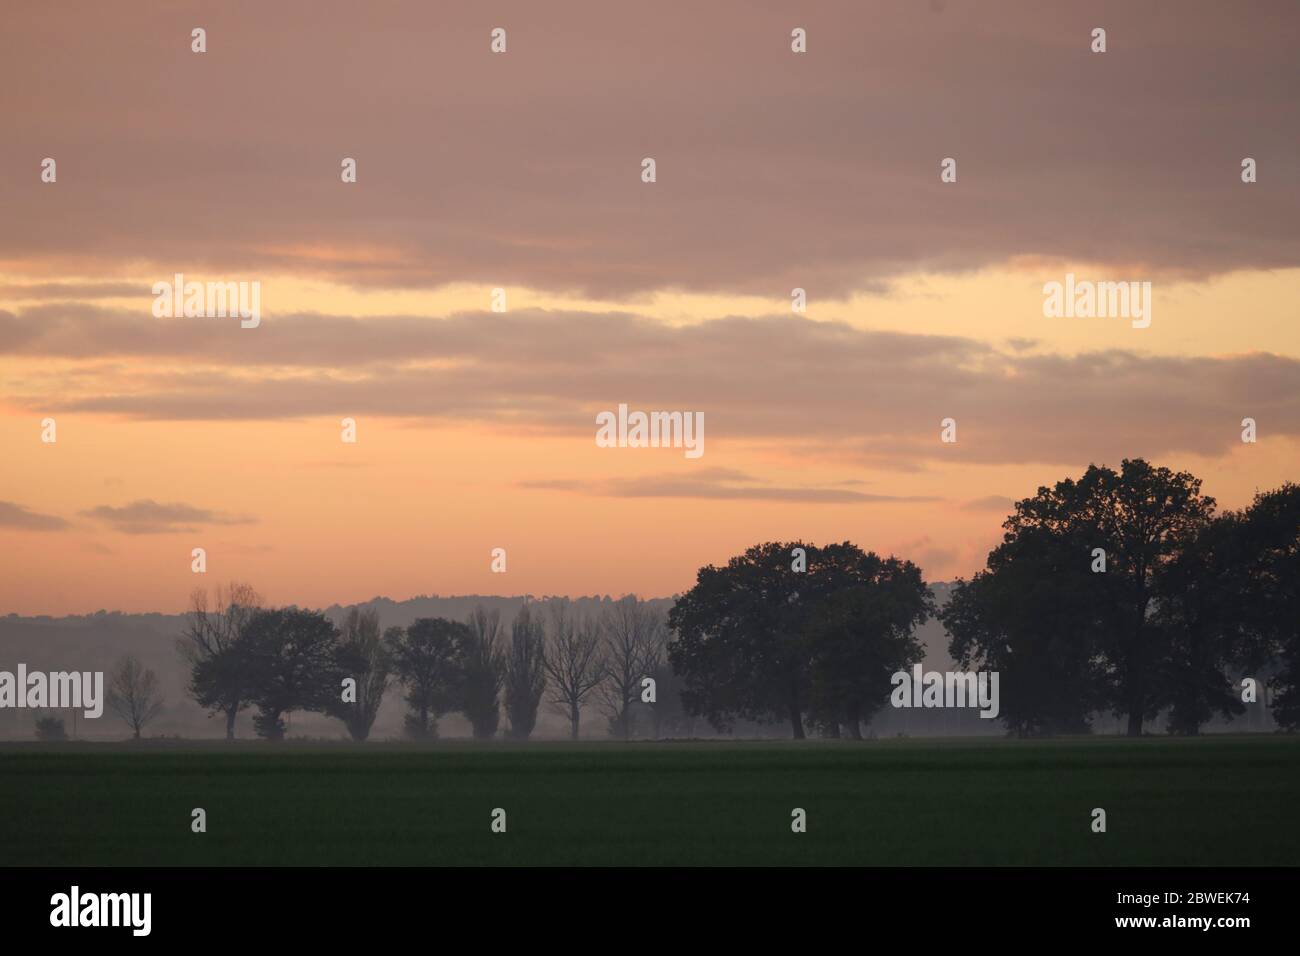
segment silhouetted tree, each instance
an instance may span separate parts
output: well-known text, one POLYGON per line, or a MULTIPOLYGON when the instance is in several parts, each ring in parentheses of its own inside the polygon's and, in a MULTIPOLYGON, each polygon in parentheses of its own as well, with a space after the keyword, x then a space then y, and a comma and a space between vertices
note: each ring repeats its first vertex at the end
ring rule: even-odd
POLYGON ((612 733, 626 740, 630 738, 632 730, 632 708, 641 699, 643 679, 651 675, 662 656, 665 623, 661 615, 634 595, 626 595, 611 605, 606 611, 602 622, 604 675, 598 687, 598 694, 612 733))
POLYGON ((913 631, 934 613, 934 601, 917 565, 891 557, 884 559, 847 542, 810 549, 806 574, 810 597, 818 606, 808 625, 812 685, 810 697, 811 712, 837 736, 840 723, 844 723, 853 739, 861 739, 861 724, 888 700, 892 674, 922 660, 923 650, 913 631))
POLYGON ((162 710, 163 701, 154 670, 144 668, 139 659, 130 654, 119 660, 111 674, 107 700, 108 706, 132 728, 134 740, 140 738, 142 728, 162 710))
POLYGON ((245 659, 235 646, 248 622, 258 609, 262 598, 247 584, 233 583, 226 587, 217 586, 211 604, 205 589, 196 589, 191 596, 191 605, 184 637, 177 644, 191 668, 190 693, 199 704, 215 713, 222 713, 226 720, 226 739, 234 739, 237 714, 251 702, 252 675, 247 669, 245 659))
POLYGON ((240 640, 235 646, 251 670, 253 677, 252 701, 260 710, 253 720, 258 734, 267 739, 282 739, 285 731, 283 715, 296 709, 333 714, 339 701, 343 672, 339 666, 338 631, 322 613, 292 608, 259 611, 250 619, 240 640))
POLYGON ((551 603, 545 668, 551 692, 550 701, 554 709, 570 721, 572 740, 578 740, 582 704, 603 680, 605 663, 602 654, 602 637, 598 626, 591 617, 576 618, 567 599, 558 599, 551 603))
POLYGON ((1110 666, 1109 697, 1115 713, 1127 713, 1129 736, 1140 736, 1144 719, 1152 716, 1169 700, 1159 674, 1161 659, 1168 659, 1169 649, 1159 627, 1151 624, 1151 612, 1160 599, 1158 571, 1212 519, 1215 500, 1200 493, 1201 481, 1190 474, 1153 466, 1140 459, 1123 461, 1120 472, 1091 466, 1080 481, 1085 508, 1079 517, 1098 532, 1098 546, 1107 549, 1107 572, 1094 576, 1107 580, 1102 607, 1110 621, 1102 631, 1102 647, 1110 666))
POLYGON ((500 716, 500 695, 506 677, 506 655, 503 643, 498 611, 489 612, 480 605, 476 607, 467 621, 467 630, 459 655, 463 673, 461 680, 462 709, 472 725, 474 738, 490 739, 497 733, 500 716))
POLYGON ((65 723, 63 719, 53 715, 37 716, 35 722, 35 735, 38 740, 45 741, 62 741, 67 740, 67 735, 65 723))
POLYGON ((668 632, 665 626, 664 652, 649 675, 655 679, 657 699, 651 712, 653 737, 658 739, 666 735, 688 737, 692 735, 695 727, 695 718, 684 706, 681 695, 685 685, 673 669, 668 657, 668 632))
POLYGON ((343 702, 341 693, 331 712, 343 721, 353 739, 361 742, 368 738, 385 694, 392 681, 392 663, 389 649, 381 636, 378 612, 373 609, 361 610, 353 606, 345 617, 341 627, 338 649, 338 666, 343 675, 356 681, 356 702, 343 702))
POLYGON ((1090 546, 1086 535, 1058 534, 1041 528, 1020 528, 989 555, 987 568, 968 581, 958 580, 940 617, 950 637, 949 652, 961 669, 997 671, 1000 676, 1001 702, 999 719, 1020 736, 1089 732, 1091 714, 1105 703, 1105 673, 1100 654, 1099 625, 1091 605, 1094 585, 1090 575, 1090 546))
POLYGON ((770 542, 752 547, 720 568, 710 565, 698 570, 696 585, 678 599, 669 613, 669 626, 675 634, 668 651, 672 667, 686 685, 681 698, 689 711, 706 716, 711 724, 725 731, 737 717, 750 720, 789 719, 795 739, 805 737, 802 715, 809 703, 811 661, 808 626, 815 602, 808 599, 809 584, 803 572, 792 571, 792 548, 812 548, 800 542, 782 543, 770 542))
POLYGON ((987 568, 968 583, 961 581, 942 617, 952 638, 952 655, 967 666, 973 661, 1002 672, 1006 722, 1017 729, 1071 729, 1101 701, 1128 718, 1128 734, 1141 735, 1143 721, 1154 717, 1170 700, 1169 663, 1175 655, 1171 631, 1156 618, 1162 603, 1162 570, 1205 528, 1213 516, 1214 500, 1200 494, 1200 479, 1138 460, 1124 460, 1120 471, 1092 465, 1079 480, 1066 479, 1020 502, 1004 524, 1004 542, 989 555, 987 568), (1095 548, 1105 550, 1105 572, 1093 572, 1095 548))
POLYGON ((1171 733, 1194 735, 1217 713, 1228 720, 1246 710, 1228 673, 1246 656, 1250 642, 1243 627, 1243 600, 1250 586, 1241 515, 1229 511, 1186 535, 1175 555, 1157 569, 1157 593, 1161 596, 1151 623, 1163 633, 1158 645, 1167 652, 1159 671, 1167 687, 1162 695, 1170 705, 1168 728, 1171 733))
POLYGON ((410 709, 405 721, 407 734, 417 739, 437 736, 437 718, 457 707, 463 673, 460 661, 460 649, 471 636, 469 628, 464 624, 441 618, 420 618, 405 629, 390 629, 386 637, 392 656, 394 670, 406 687, 406 700, 410 709))
POLYGON ((538 708, 546 687, 545 656, 545 636, 542 622, 533 616, 529 604, 524 604, 512 623, 511 641, 507 659, 507 671, 505 685, 505 705, 510 724, 510 735, 516 739, 527 739, 535 728, 538 708))
POLYGON ((1277 489, 1257 495, 1242 517, 1241 531, 1248 570, 1244 577, 1247 583, 1241 603, 1241 612, 1246 640, 1241 654, 1243 665, 1253 669, 1263 666, 1269 657, 1277 661, 1278 668, 1269 685, 1274 689, 1273 712, 1279 724, 1293 730, 1300 727, 1300 485, 1288 483, 1277 489))
POLYGON ((632 728, 634 732, 638 715, 644 717, 649 725, 649 734, 654 739, 659 739, 666 720, 675 717, 680 717, 683 712, 680 697, 681 686, 672 671, 668 656, 669 633, 666 612, 655 609, 646 601, 645 607, 651 611, 653 626, 646 641, 642 662, 642 679, 648 677, 654 680, 655 698, 651 703, 644 700, 645 691, 642 683, 640 692, 630 711, 632 728))

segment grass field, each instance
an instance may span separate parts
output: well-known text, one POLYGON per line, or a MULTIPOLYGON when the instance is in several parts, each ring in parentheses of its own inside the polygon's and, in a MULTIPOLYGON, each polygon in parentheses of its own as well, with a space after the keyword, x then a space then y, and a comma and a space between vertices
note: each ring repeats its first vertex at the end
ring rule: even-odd
POLYGON ((0 863, 7 865, 769 865, 1294 865, 1300 862, 1300 738, 1220 736, 1197 739, 927 740, 752 742, 472 744, 447 740, 434 746, 159 742, 130 745, 0 745, 0 863), (490 833, 490 813, 497 806, 507 811, 507 834, 490 833), (207 810, 208 833, 191 833, 191 808, 207 810), (791 809, 807 810, 807 833, 791 833, 791 809), (1090 830, 1092 808, 1107 810, 1107 833, 1090 830))

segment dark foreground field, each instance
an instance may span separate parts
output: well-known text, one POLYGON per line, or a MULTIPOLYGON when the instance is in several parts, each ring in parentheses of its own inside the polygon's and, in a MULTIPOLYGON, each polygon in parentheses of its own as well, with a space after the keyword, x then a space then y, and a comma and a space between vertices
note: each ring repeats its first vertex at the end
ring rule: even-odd
POLYGON ((450 741, 435 746, 262 744, 4 745, 0 749, 0 865, 389 865, 584 864, 1121 865, 1294 865, 1300 862, 1300 739, 1274 736, 1147 739, 924 741, 475 745, 450 741), (508 833, 490 832, 490 813, 497 806, 507 811, 508 833), (1089 827, 1094 806, 1107 810, 1107 833, 1095 835, 1089 827), (191 809, 207 810, 208 833, 191 833, 191 809), (807 834, 791 833, 791 809, 807 810, 807 834))

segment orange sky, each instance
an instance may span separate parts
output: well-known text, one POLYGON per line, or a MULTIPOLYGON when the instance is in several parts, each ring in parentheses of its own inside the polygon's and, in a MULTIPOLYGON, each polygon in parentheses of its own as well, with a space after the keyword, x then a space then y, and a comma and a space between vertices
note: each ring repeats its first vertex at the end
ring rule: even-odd
POLYGON ((696 569, 766 539, 844 540, 916 560, 932 580, 970 574, 981 565, 1012 500, 1088 466, 1138 456, 1195 472, 1224 507, 1300 475, 1300 191, 1295 146, 1294 7, 1264 4, 1247 25, 1210 4, 1176 31, 1161 12, 1108 4, 1084 19, 1068 4, 1010 4, 999 12, 955 2, 909 5, 824 4, 805 17, 770 5, 720 5, 680 21, 575 2, 545 17, 529 4, 443 11, 393 3, 372 16, 345 4, 310 18, 301 7, 140 5, 108 15, 99 4, 19 12, 0 40, 0 105, 11 127, 0 150, 0 612, 179 611, 195 585, 247 579, 271 601, 313 606, 428 593, 667 595, 690 587, 696 569), (192 280, 260 282, 263 318, 256 330, 222 318, 155 318, 151 287, 180 271, 192 280), (595 447, 595 413, 618 407, 703 412, 706 452, 595 447), (1042 285, 1065 277, 1153 283, 1153 320, 1044 318, 1042 285), (1111 52, 1087 51, 1093 16, 1109 27, 1111 52), (501 22, 511 31, 506 55, 488 51, 488 31, 501 22), (788 51, 793 25, 809 28, 809 53, 788 51), (189 52, 190 28, 208 27, 209 53, 189 52), (1259 158, 1259 182, 1240 183, 1240 157, 1259 158), (958 182, 940 183, 939 159, 958 156, 958 182), (339 182, 342 156, 358 158, 358 183, 339 182), (193 547, 208 551, 206 580, 190 572, 193 547), (1256 417, 1260 441, 1242 444, 1240 420, 1256 417), (957 444, 938 441, 943 417, 957 419, 957 444), (659 160, 658 182, 639 181, 645 155, 659 160), (792 287, 807 288, 807 313, 790 311, 792 287), (340 441, 341 418, 357 419, 358 442, 340 441), (57 182, 39 181, 45 156, 58 159, 57 182), (488 570, 495 547, 507 549, 507 573, 488 570), (57 443, 40 441, 45 417, 57 420, 57 443), (507 291, 506 313, 489 310, 496 286, 507 291))

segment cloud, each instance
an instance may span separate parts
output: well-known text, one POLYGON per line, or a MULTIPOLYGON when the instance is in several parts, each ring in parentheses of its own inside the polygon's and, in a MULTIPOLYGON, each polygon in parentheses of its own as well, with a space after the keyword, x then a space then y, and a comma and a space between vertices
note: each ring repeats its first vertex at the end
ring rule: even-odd
POLYGON ((630 478, 616 478, 592 481, 560 479, 522 481, 521 487, 543 490, 560 490, 598 496, 628 498, 674 498, 781 501, 817 504, 850 504, 876 502, 931 502, 939 499, 923 496, 900 496, 869 494, 837 488, 782 487, 765 484, 747 474, 729 469, 703 469, 691 474, 676 474, 668 473, 630 478))
POLYGON ((595 414, 626 402, 637 408, 702 411, 706 416, 707 454, 731 442, 769 446, 789 455, 836 458, 869 468, 916 471, 927 462, 1076 464, 1185 453, 1216 457, 1240 446, 1240 419, 1254 417, 1264 438, 1300 437, 1300 359, 1266 353, 1206 357, 1164 356, 1114 349, 1067 356, 1006 350, 967 338, 875 331, 794 316, 731 316, 679 327, 626 313, 528 310, 433 317, 353 318, 294 316, 214 337, 211 323, 169 322, 152 337, 115 312, 117 325, 101 311, 46 311, 40 321, 0 316, 0 349, 87 360, 36 388, 34 374, 10 385, 9 403, 31 410, 102 414, 161 421, 279 420, 362 415, 430 422, 475 422, 507 432, 541 432, 591 445, 595 414), (139 371, 96 370, 88 356, 116 347, 125 367, 127 357, 170 356, 139 371), (949 416, 959 423, 956 444, 939 442, 940 422, 949 416))
POLYGON ((64 519, 57 516, 36 513, 21 505, 6 501, 0 501, 0 527, 18 530, 43 531, 58 531, 67 529, 71 525, 64 519))
POLYGON ((1300 182, 1293 143, 1300 116, 1293 69, 1300 10, 1291 0, 1252 2, 1248 16, 1219 0, 1185 0, 1174 25, 1164 4, 1123 4, 1107 8, 1112 50, 1089 52, 1091 20, 1070 3, 1035 0, 953 4, 939 17, 922 4, 823 3, 799 11, 810 52, 791 54, 785 5, 723 0, 691 7, 688 22, 652 6, 581 0, 555 5, 508 1, 495 8, 509 28, 509 53, 490 55, 482 13, 472 4, 343 5, 321 17, 310 0, 221 9, 208 25, 221 49, 198 58, 159 24, 167 4, 18 5, 5 20, 0 59, 14 76, 36 75, 50 59, 63 64, 58 82, 0 87, 7 167, 49 155, 60 161, 56 186, 33 175, 7 179, 0 260, 32 274, 120 275, 126 264, 194 265, 246 279, 284 271, 363 286, 426 287, 464 280, 613 295, 672 288, 786 295, 796 285, 824 298, 920 269, 965 270, 1029 254, 1133 265, 1143 276, 1300 265, 1300 182), (166 126, 147 130, 122 118, 125 101, 140 115, 167 116, 166 126), (1243 186, 1238 163, 1249 154, 1260 163, 1259 183, 1243 186), (658 160, 658 182, 642 184, 639 165, 647 154, 658 160), (358 159, 358 183, 339 182, 341 157, 358 159), (939 162, 958 160, 958 183, 940 183, 939 162))
POLYGON ((201 525, 233 525, 254 523, 255 518, 227 514, 182 503, 160 503, 150 499, 141 499, 120 507, 104 505, 80 512, 84 516, 103 521, 119 532, 129 534, 156 534, 194 532, 201 525))
POLYGON ((46 282, 40 283, 0 284, 0 300, 68 300, 142 297, 149 293, 149 289, 135 284, 120 282, 46 282))
POLYGON ((966 501, 960 505, 961 510, 981 512, 990 511, 1010 514, 1014 508, 1014 500, 1005 496, 991 495, 966 501))

